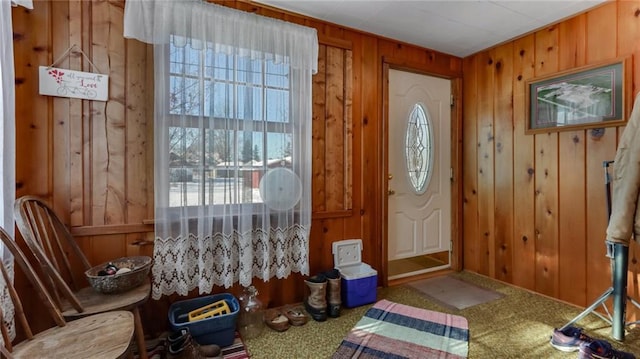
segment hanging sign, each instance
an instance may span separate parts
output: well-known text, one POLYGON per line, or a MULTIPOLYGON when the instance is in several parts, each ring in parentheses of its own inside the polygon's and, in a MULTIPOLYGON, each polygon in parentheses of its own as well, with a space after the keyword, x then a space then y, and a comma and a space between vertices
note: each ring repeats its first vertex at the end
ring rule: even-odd
POLYGON ((89 72, 84 72, 45 66, 39 66, 39 94, 45 95, 93 100, 106 101, 108 98, 108 76, 89 72))
POLYGON ((108 97, 108 75, 98 73, 77 71, 53 67, 69 54, 72 50, 77 49, 92 66, 99 71, 86 54, 78 46, 74 44, 65 51, 54 63, 49 66, 39 66, 39 93, 43 95, 76 98, 91 100, 107 101, 108 97))

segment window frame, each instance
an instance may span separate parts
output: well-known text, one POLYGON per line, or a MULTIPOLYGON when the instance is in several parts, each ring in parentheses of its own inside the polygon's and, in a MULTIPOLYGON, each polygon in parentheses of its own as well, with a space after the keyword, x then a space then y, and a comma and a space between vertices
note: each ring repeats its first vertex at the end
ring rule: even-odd
MULTIPOLYGON (((168 119, 167 128, 191 128, 196 130, 226 131, 231 132, 233 137, 230 151, 235 154, 235 158, 230 161, 236 164, 232 168, 240 168, 244 167, 239 159, 242 145, 239 141, 239 133, 245 132, 244 128, 250 128, 252 133, 259 133, 263 136, 261 149, 262 161, 262 166, 258 167, 261 172, 260 178, 265 175, 271 167, 269 161, 278 161, 278 159, 265 159, 268 155, 268 144, 267 137, 271 134, 277 134, 290 137, 286 142, 292 149, 297 141, 293 132, 295 126, 291 118, 292 98, 291 83, 295 70, 287 64, 274 64, 278 66, 287 66, 287 72, 282 74, 287 79, 286 85, 281 87, 266 84, 267 70, 267 62, 272 60, 262 59, 260 65, 260 72, 261 80, 259 84, 237 80, 236 73, 240 71, 246 71, 238 67, 239 54, 227 55, 232 58, 233 68, 226 67, 224 71, 233 71, 234 79, 217 81, 223 83, 230 84, 234 89, 240 86, 245 86, 251 88, 259 88, 262 101, 262 115, 266 117, 265 103, 266 93, 269 89, 287 92, 286 105, 287 109, 283 121, 233 117, 236 109, 232 109, 230 118, 205 115, 205 88, 207 84, 216 82, 215 73, 208 76, 199 76, 206 72, 208 51, 214 56, 222 52, 215 52, 215 45, 199 51, 198 71, 196 75, 186 73, 172 72, 172 58, 170 53, 174 45, 172 39, 166 47, 168 63, 167 68, 168 72, 164 77, 168 91, 165 94, 165 119, 168 119), (173 76, 198 80, 199 106, 198 114, 178 114, 172 113, 171 104, 171 80, 173 76), (227 126, 230 121, 234 123, 234 128, 230 129, 227 126), (207 123, 206 128, 200 125, 201 120, 207 123)), ((245 202, 240 201, 228 203, 207 203, 205 189, 207 185, 205 176, 201 176, 202 178, 195 182, 202 187, 198 194, 198 204, 171 206, 171 194, 167 193, 168 210, 175 210, 186 207, 190 217, 197 216, 196 212, 199 207, 213 207, 212 211, 217 216, 221 216, 239 211, 241 206, 262 206, 266 212, 267 206, 263 201, 257 202, 245 202)), ((186 168, 195 170, 205 168, 215 168, 215 166, 204 164, 173 166, 167 164, 167 170, 186 168)), ((287 156, 283 156, 282 161, 289 157, 287 168, 294 169, 294 152, 287 156)), ((198 134, 202 143, 206 142, 207 131, 198 134)), ((184 71, 187 56, 183 55, 181 65, 184 71)), ((235 186, 242 177, 235 177, 235 186)), ((233 93, 234 103, 237 99, 237 94, 233 93)), ((206 151, 206 146, 202 146, 202 152, 206 151)), ((186 183, 185 180, 178 183, 186 183)))

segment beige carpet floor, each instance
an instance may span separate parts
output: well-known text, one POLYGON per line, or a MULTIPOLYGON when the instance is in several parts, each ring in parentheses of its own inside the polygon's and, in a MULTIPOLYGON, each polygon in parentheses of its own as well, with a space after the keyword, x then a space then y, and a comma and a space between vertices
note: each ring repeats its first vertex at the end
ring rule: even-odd
MULTIPOLYGON (((487 359, 492 358, 577 358, 577 353, 565 353, 555 350, 548 342, 554 327, 560 327, 580 313, 582 309, 469 272, 450 274, 456 278, 502 293, 503 297, 489 302, 458 310, 442 306, 430 300, 409 285, 405 285, 387 288, 379 288, 377 295, 378 299, 385 299, 417 307, 459 315, 468 319, 470 333, 469 358, 487 359)), ((280 333, 266 328, 260 336, 246 341, 247 348, 253 359, 275 359, 330 358, 346 334, 357 322, 371 305, 367 305, 351 309, 344 309, 340 318, 334 319, 330 318, 325 322, 310 322, 300 327, 292 327, 288 330, 280 333)), ((611 327, 595 315, 590 315, 577 323, 592 337, 609 340, 615 348, 628 351, 640 356, 640 328, 635 328, 628 331, 624 342, 616 342, 611 337, 611 327)))

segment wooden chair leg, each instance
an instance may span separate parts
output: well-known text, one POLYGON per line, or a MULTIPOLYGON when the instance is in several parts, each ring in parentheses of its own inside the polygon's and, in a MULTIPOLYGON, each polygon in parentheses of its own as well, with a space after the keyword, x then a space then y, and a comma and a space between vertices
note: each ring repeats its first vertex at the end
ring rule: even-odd
POLYGON ((147 354, 143 328, 139 311, 139 307, 135 307, 132 311, 134 316, 134 325, 135 325, 134 329, 139 352, 139 359, 149 359, 147 354))

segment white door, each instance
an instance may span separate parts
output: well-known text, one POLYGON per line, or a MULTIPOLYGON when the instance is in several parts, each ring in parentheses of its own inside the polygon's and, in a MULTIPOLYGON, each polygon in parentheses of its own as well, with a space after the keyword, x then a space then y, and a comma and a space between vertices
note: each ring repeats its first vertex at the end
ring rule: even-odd
POLYGON ((388 231, 388 261, 450 250, 451 242, 451 184, 450 180, 451 162, 451 84, 450 80, 390 69, 389 74, 389 129, 388 160, 389 164, 388 231))

